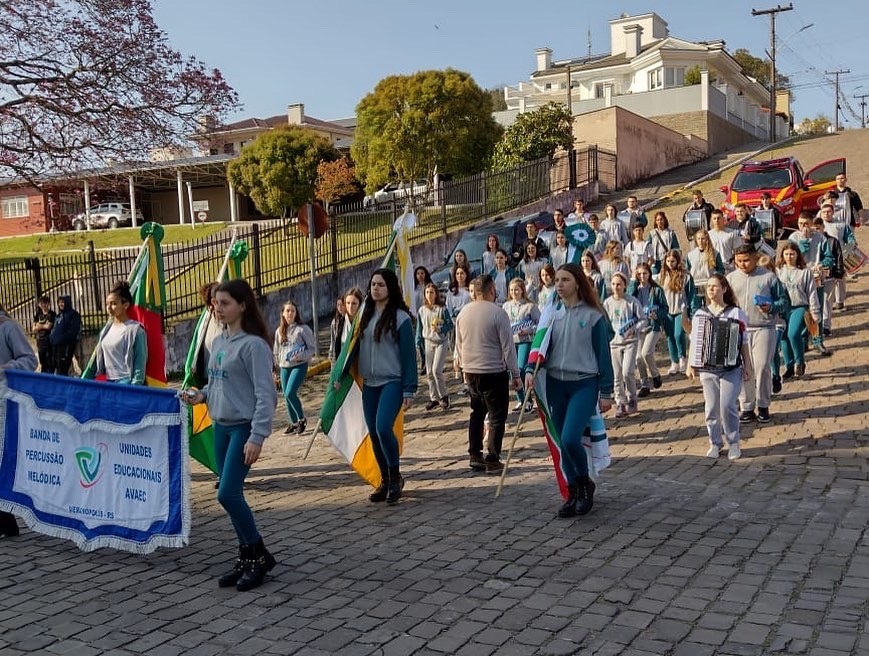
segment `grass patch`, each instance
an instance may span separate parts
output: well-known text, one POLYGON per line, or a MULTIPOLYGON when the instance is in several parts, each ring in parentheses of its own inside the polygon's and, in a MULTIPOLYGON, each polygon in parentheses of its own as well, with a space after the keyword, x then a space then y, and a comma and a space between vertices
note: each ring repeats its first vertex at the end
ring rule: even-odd
MULTIPOLYGON (((142 242, 138 228, 118 228, 114 229, 97 229, 89 231, 75 231, 37 234, 0 239, 0 250, 4 259, 28 257, 36 255, 60 254, 66 251, 78 252, 87 250, 89 240, 93 240, 95 249, 105 249, 121 247, 139 246, 142 242)), ((217 233, 230 224, 223 222, 207 222, 196 226, 195 230, 188 225, 163 225, 165 233, 163 244, 190 242, 217 233)))

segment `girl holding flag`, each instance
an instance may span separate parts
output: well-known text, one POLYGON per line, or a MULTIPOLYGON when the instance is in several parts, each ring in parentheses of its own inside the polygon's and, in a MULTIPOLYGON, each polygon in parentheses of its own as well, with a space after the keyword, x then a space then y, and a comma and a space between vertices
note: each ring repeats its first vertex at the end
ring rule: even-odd
POLYGON ((309 364, 315 349, 315 338, 311 329, 299 321, 298 309, 293 301, 288 301, 283 305, 279 325, 275 333, 273 351, 276 366, 279 372, 279 378, 288 414, 289 424, 284 434, 298 433, 300 435, 306 431, 307 421, 298 394, 299 389, 305 380, 309 364))
POLYGON ((209 382, 201 391, 191 388, 182 394, 182 399, 191 404, 206 403, 214 425, 214 447, 219 479, 217 499, 229 515, 239 540, 239 555, 232 569, 219 579, 219 587, 235 587, 240 591, 252 590, 262 584, 266 575, 276 564, 274 557, 268 552, 257 529, 253 514, 244 497, 243 484, 251 466, 259 459, 264 441, 270 435, 276 402, 276 389, 272 378, 273 356, 269 334, 250 285, 241 278, 221 283, 215 290, 214 307, 216 316, 225 326, 225 331, 215 339, 208 364, 209 382))
POLYGON ((560 518, 587 514, 592 508, 595 485, 590 476, 590 467, 582 437, 598 412, 605 412, 611 408, 614 376, 610 354, 610 342, 613 336, 612 329, 594 290, 579 265, 568 263, 558 268, 555 281, 558 298, 548 309, 541 321, 531 361, 540 361, 540 380, 536 381, 532 371, 525 374, 526 389, 531 390, 538 386, 538 395, 542 394, 550 418, 555 440, 560 441, 560 467, 567 481, 567 500, 557 513, 560 518))
POLYGON ((363 412, 376 459, 381 471, 381 484, 368 498, 373 502, 385 501, 390 505, 399 502, 404 484, 399 467, 399 446, 394 427, 399 411, 408 409, 417 390, 418 378, 416 366, 413 323, 403 297, 397 276, 391 269, 379 268, 371 276, 368 289, 369 293, 359 318, 358 337, 352 357, 357 359, 359 375, 363 378, 362 395, 363 412))

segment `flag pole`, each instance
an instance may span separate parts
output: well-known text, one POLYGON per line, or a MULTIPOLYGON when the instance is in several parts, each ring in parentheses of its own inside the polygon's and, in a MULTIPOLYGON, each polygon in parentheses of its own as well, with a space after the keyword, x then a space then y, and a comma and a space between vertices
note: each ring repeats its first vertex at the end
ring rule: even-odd
MULTIPOLYGON (((505 481, 508 468, 524 417, 527 405, 527 394, 528 390, 526 390, 526 397, 523 402, 508 451, 495 493, 495 499, 500 497, 505 481)), ((533 372, 532 377, 536 378, 542 358, 537 358, 533 372)))
POLYGON ((321 424, 322 420, 319 418, 317 423, 312 434, 303 457, 303 460, 306 460, 314 443, 315 439, 319 433, 321 428, 321 424))

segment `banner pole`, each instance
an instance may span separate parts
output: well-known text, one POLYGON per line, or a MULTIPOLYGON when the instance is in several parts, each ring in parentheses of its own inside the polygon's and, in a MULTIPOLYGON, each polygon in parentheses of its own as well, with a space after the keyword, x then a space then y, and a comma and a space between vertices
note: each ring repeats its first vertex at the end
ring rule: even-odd
MULTIPOLYGON (((500 497, 505 481, 508 468, 524 417, 528 399, 528 390, 526 389, 525 399, 524 399, 508 451, 495 493, 495 499, 500 497)), ((533 371, 532 376, 536 378, 541 361, 539 357, 533 371)))

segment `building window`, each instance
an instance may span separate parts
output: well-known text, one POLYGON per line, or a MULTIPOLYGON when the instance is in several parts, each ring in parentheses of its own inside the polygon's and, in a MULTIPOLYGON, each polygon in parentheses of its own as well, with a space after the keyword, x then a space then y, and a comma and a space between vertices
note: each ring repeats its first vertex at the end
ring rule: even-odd
POLYGON ((235 152, 234 143, 230 142, 231 143, 225 143, 223 146, 223 153, 226 154, 234 154, 235 152))
POLYGON ((656 69, 648 72, 648 86, 649 90, 654 90, 662 88, 663 84, 663 69, 656 69))
POLYGON ((664 69, 664 82, 666 87, 676 87, 684 85, 684 80, 685 68, 679 67, 668 67, 664 69))
POLYGON ((552 86, 552 84, 547 82, 546 84, 545 82, 544 89, 547 90, 551 90, 552 86))
POLYGON ((24 196, 15 196, 2 199, 2 206, 0 206, 0 212, 3 218, 25 218, 29 217, 28 197, 24 196))
POLYGON ((597 99, 604 98, 604 88, 612 83, 607 82, 602 83, 595 83, 593 87, 593 97, 597 99))

